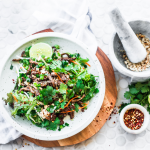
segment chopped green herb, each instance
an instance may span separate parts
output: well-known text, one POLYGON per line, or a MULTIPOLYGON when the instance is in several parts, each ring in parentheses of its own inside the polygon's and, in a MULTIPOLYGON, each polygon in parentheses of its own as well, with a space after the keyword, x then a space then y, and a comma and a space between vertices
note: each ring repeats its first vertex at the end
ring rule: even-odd
POLYGON ((40 74, 40 80, 43 80, 45 78, 43 77, 47 75, 44 74, 40 74))
POLYGON ((57 49, 60 49, 60 46, 59 45, 55 45, 53 46, 57 49))
POLYGON ((74 106, 75 106, 75 111, 78 112, 79 110, 79 106, 76 102, 74 106))
POLYGON ((31 46, 27 47, 25 49, 25 57, 29 57, 29 53, 31 46))
POLYGON ((54 52, 52 56, 52 58, 53 60, 58 59, 58 58, 55 52, 54 52))
POLYGON ((13 65, 11 63, 10 70, 13 70, 13 65))
POLYGON ((44 63, 42 62, 40 63, 38 63, 39 68, 40 67, 44 66, 44 63))
POLYGON ((62 84, 61 82, 59 91, 61 94, 65 94, 67 89, 67 84, 66 86, 63 82, 62 84))
POLYGON ((65 126, 69 126, 69 124, 67 123, 65 123, 65 126))
POLYGON ((41 85, 36 82, 35 82, 32 84, 36 87, 41 87, 41 85))
POLYGON ((141 82, 131 84, 130 86, 129 84, 129 91, 127 91, 124 93, 124 97, 127 99, 130 99, 130 103, 133 104, 139 104, 143 106, 147 106, 147 110, 150 114, 150 105, 149 101, 150 89, 150 80, 148 80, 148 81, 140 83, 141 82))

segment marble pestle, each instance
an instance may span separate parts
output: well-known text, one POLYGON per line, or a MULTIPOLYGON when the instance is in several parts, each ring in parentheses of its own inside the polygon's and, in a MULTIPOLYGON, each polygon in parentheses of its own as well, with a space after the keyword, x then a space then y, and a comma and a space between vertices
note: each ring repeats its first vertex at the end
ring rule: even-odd
POLYGON ((113 8, 109 13, 109 15, 115 28, 118 35, 123 45, 124 49, 125 50, 127 55, 129 59, 132 63, 136 63, 140 62, 146 58, 147 53, 144 47, 139 40, 129 25, 125 20, 120 12, 118 8, 113 8))

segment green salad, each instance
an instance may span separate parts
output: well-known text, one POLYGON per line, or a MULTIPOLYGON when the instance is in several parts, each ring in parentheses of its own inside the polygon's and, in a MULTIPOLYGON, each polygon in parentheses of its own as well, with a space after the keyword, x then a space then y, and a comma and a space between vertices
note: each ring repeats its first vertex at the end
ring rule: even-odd
POLYGON ((71 53, 59 53, 60 46, 56 45, 52 47, 45 43, 37 43, 37 44, 27 47, 21 54, 17 59, 13 59, 10 68, 12 70, 16 69, 17 77, 14 89, 7 94, 7 99, 3 98, 7 105, 8 103, 12 109, 12 114, 14 117, 17 115, 21 117, 25 117, 29 120, 35 125, 39 127, 45 128, 48 130, 52 130, 54 131, 58 129, 59 131, 66 126, 70 126, 68 123, 64 122, 64 118, 68 115, 70 116, 70 120, 74 118, 75 113, 80 111, 84 112, 87 108, 89 101, 95 94, 99 92, 97 87, 96 76, 87 72, 90 67, 89 60, 88 58, 82 58, 79 53, 69 54, 71 53))

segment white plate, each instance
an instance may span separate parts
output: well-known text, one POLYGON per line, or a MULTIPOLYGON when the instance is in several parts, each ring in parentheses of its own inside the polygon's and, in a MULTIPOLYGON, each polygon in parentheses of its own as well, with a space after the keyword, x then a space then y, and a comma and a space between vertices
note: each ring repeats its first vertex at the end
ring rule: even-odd
POLYGON ((45 140, 58 140, 62 139, 67 138, 76 134, 81 131, 91 123, 94 118, 95 118, 101 107, 104 98, 105 92, 105 80, 103 70, 101 65, 95 55, 93 55, 87 47, 82 43, 76 39, 66 35, 58 33, 40 33, 26 38, 15 46, 9 56, 10 57, 7 57, 3 67, 0 73, 0 94, 1 98, 0 102, 1 110, 0 108, 2 116, 5 118, 10 122, 15 129, 28 136, 36 139, 45 140), (99 82, 98 87, 100 92, 93 97, 90 101, 89 106, 88 104, 88 109, 84 112, 75 113, 75 118, 71 121, 68 116, 63 120, 68 123, 69 123, 69 127, 66 127, 60 131, 54 131, 48 130, 48 131, 44 128, 39 128, 34 125, 29 121, 28 120, 21 117, 16 116, 15 118, 11 116, 11 110, 9 106, 5 105, 6 104, 2 101, 2 97, 6 98, 6 94, 10 92, 14 87, 14 85, 12 81, 12 79, 16 79, 17 75, 15 69, 11 70, 10 71, 10 66, 12 62, 11 60, 17 56, 15 55, 20 55, 23 50, 30 45, 39 42, 44 42, 49 44, 52 46, 56 44, 60 45, 60 52, 80 53, 82 57, 86 58, 86 57, 90 59, 89 63, 91 66, 89 70, 89 72, 94 74, 96 76, 100 76, 97 78, 97 82, 99 82))

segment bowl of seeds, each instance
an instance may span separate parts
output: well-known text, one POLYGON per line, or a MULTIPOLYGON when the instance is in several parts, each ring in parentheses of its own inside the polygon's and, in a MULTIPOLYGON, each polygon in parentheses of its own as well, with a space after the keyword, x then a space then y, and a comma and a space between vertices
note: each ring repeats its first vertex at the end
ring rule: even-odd
POLYGON ((118 71, 124 74, 133 78, 134 77, 145 78, 149 78, 150 76, 150 22, 146 21, 136 20, 138 21, 133 21, 129 22, 129 24, 133 30, 137 37, 140 41, 146 50, 147 51, 147 55, 145 59, 141 62, 137 63, 132 63, 128 58, 126 54, 122 44, 116 32, 113 35, 111 41, 109 45, 109 54, 111 61, 116 69, 118 69, 118 71))

